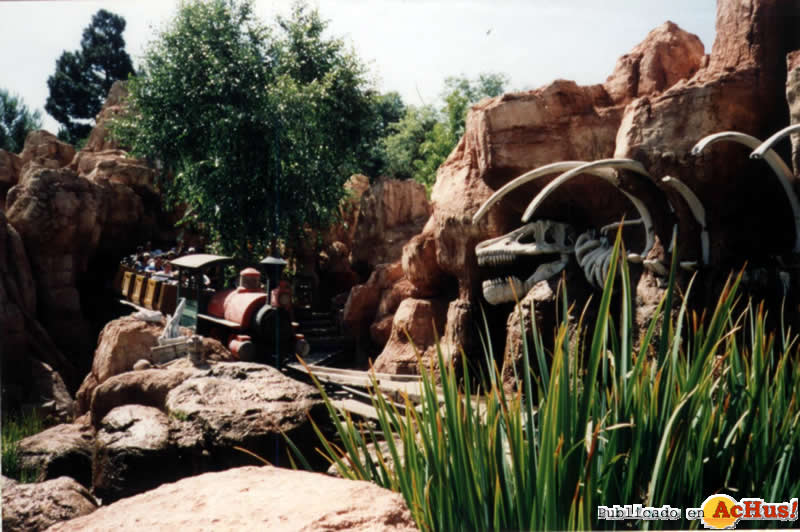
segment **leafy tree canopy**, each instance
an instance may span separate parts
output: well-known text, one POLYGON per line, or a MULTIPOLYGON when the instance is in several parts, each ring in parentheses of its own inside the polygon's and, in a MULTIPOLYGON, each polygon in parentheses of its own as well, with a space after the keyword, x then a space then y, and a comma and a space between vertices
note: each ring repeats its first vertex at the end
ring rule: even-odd
POLYGON ((46 111, 54 117, 61 125, 58 137, 75 145, 89 134, 92 127, 90 123, 101 109, 104 100, 114 81, 125 79, 134 72, 130 56, 125 50, 125 42, 122 36, 126 23, 122 17, 102 9, 92 16, 91 23, 83 31, 80 50, 72 52, 66 51, 57 59, 55 72, 47 81, 50 93, 45 106, 46 111))
POLYGON ((363 153, 364 135, 375 122, 375 101, 365 76, 365 67, 340 39, 325 36, 326 23, 315 10, 296 3, 289 17, 279 17, 276 24, 269 28, 254 17, 251 1, 214 0, 208 2, 192 1, 183 3, 173 20, 146 51, 140 75, 129 82, 131 114, 115 123, 114 133, 139 156, 149 157, 165 169, 161 184, 171 201, 189 207, 184 221, 194 220, 207 229, 220 251, 256 258, 264 255, 275 238, 288 242, 301 237, 304 228, 319 229, 327 226, 336 214, 345 179, 357 168, 358 157, 363 153))
POLYGON ((19 96, 10 93, 4 89, 0 89, 0 148, 10 152, 17 153, 22 151, 25 139, 30 131, 42 128, 41 114, 38 110, 31 112, 19 96))
POLYGON ((390 133, 384 140, 383 144, 386 156, 386 169, 390 175, 400 178, 412 178, 424 184, 429 191, 435 181, 437 169, 446 159, 464 133, 466 116, 469 108, 483 98, 496 96, 503 93, 508 82, 507 78, 504 74, 491 73, 479 75, 475 80, 464 77, 450 77, 445 80, 445 90, 442 96, 443 104, 437 110, 432 106, 408 107, 404 117, 390 127, 390 133))

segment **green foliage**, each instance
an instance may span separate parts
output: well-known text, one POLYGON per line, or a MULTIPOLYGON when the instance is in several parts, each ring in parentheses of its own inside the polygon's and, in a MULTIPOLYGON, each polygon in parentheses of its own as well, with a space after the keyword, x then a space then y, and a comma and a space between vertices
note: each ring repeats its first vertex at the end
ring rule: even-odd
POLYGON ((59 131, 59 138, 74 145, 89 135, 92 126, 90 122, 99 112, 114 81, 125 79, 134 72, 130 56, 125 50, 125 42, 122 35, 126 25, 125 19, 101 8, 92 18, 90 24, 83 31, 81 42, 81 49, 73 52, 66 51, 57 59, 55 73, 49 77, 47 82, 50 93, 45 106, 46 111, 50 114, 62 125, 59 131))
POLYGON ((502 93, 509 80, 502 74, 481 74, 477 79, 471 80, 464 77, 450 77, 445 80, 445 89, 442 99, 444 104, 437 110, 430 106, 415 107, 409 106, 404 117, 389 128, 391 134, 383 140, 387 159, 386 169, 389 174, 398 178, 412 178, 422 183, 429 191, 435 181, 437 170, 450 154, 464 133, 466 116, 469 108, 483 98, 496 96, 502 93))
MULTIPOLYGON (((764 308, 748 304, 743 312, 734 311, 739 278, 729 281, 710 315, 690 317, 685 298, 676 316, 670 303, 676 295, 674 277, 637 350, 634 346, 631 279, 618 242, 592 330, 581 320, 573 333, 568 323, 567 297, 563 293, 561 317, 551 356, 534 326, 533 344, 523 343, 523 370, 513 394, 505 393, 488 340, 484 350, 490 370, 486 388, 473 397, 466 362, 463 367, 463 386, 439 349, 440 386, 431 371, 422 371, 422 404, 416 407, 406 398, 404 414, 373 387, 373 404, 379 415, 377 431, 354 422, 349 415, 342 418, 325 397, 341 442, 341 449, 319 435, 328 458, 345 478, 365 479, 402 493, 421 530, 580 529, 615 527, 614 521, 596 521, 596 505, 645 503, 649 505, 696 506, 714 492, 761 496, 770 501, 787 500, 800 489, 800 406, 793 395, 800 386, 796 339, 783 331, 777 336, 766 331, 764 308), (378 442, 378 434, 395 435, 401 443, 387 437, 383 450, 370 457, 366 444, 378 442), (616 286, 621 286, 619 317, 614 320, 611 302, 616 286), (534 379, 530 364, 536 358, 539 377, 534 379), (661 323, 660 342, 654 341, 661 323)), ((667 523, 655 522, 637 524, 657 527, 667 523)))
POLYGON ((384 139, 390 135, 393 126, 403 119, 406 113, 406 107, 399 93, 395 92, 372 95, 372 122, 364 136, 364 141, 358 157, 360 172, 372 178, 393 173, 388 169, 389 157, 384 139))
POLYGON ((4 89, 0 89, 0 148, 13 153, 18 153, 22 151, 27 134, 31 131, 41 128, 42 124, 40 111, 30 111, 19 96, 10 93, 4 89))
POLYGON ((43 419, 34 412, 25 414, 4 416, 2 422, 2 474, 24 483, 35 482, 38 476, 38 471, 28 469, 22 466, 19 455, 18 444, 24 438, 40 432, 45 428, 43 419))
POLYGON ((288 18, 279 18, 276 27, 269 28, 256 19, 250 2, 216 0, 208 2, 191 1, 183 4, 172 21, 147 50, 140 75, 130 82, 130 104, 133 112, 113 126, 115 134, 138 155, 157 161, 165 170, 161 184, 172 201, 189 206, 190 218, 203 225, 222 252, 256 258, 263 255, 275 238, 289 243, 302 235, 302 228, 325 228, 335 216, 345 181, 356 167, 363 136, 374 115, 364 67, 339 39, 325 36, 326 23, 317 12, 297 3, 288 18))

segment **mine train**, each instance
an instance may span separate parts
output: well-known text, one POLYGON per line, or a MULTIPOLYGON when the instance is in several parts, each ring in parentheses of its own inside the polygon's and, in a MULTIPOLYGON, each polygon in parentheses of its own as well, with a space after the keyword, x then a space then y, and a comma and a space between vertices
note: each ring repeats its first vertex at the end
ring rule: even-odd
POLYGON ((123 302, 173 315, 181 297, 185 300, 180 325, 194 330, 199 335, 215 338, 221 342, 240 360, 261 362, 280 365, 282 360, 293 359, 295 353, 302 355, 308 354, 308 344, 301 334, 296 333, 297 323, 293 322, 294 306, 308 306, 308 290, 302 284, 294 286, 295 298, 291 285, 286 281, 279 281, 279 274, 268 259, 259 264, 259 268, 247 267, 239 272, 237 287, 224 287, 225 270, 234 266, 236 261, 230 257, 206 254, 191 254, 169 261, 176 272, 171 277, 155 272, 141 272, 121 264, 114 285, 123 302))

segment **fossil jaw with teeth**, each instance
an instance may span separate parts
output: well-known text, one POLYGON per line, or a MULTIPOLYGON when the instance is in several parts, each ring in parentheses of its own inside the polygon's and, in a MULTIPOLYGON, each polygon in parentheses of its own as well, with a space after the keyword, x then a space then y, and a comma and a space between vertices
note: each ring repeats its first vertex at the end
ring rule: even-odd
POLYGON ((558 259, 538 265, 532 275, 523 280, 517 275, 503 276, 482 282, 483 295, 491 305, 514 301, 515 297, 520 298, 536 284, 557 274, 565 268, 568 262, 569 254, 573 252, 574 244, 573 229, 567 224, 546 220, 538 220, 527 224, 505 235, 479 243, 476 247, 476 256, 480 267, 510 267, 524 257, 533 258, 557 255, 558 259))

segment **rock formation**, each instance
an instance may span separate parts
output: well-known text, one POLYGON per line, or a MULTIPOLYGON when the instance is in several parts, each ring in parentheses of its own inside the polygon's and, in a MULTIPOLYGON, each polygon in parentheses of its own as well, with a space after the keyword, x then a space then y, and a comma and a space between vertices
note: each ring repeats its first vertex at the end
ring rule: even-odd
POLYGON ((105 312, 108 306, 107 287, 122 255, 147 241, 158 242, 174 238, 174 220, 161 213, 161 202, 154 188, 155 173, 148 165, 128 157, 107 135, 107 119, 123 110, 124 83, 114 85, 86 147, 78 152, 46 131, 30 132, 20 155, 0 152, 0 203, 4 212, 0 221, 0 267, 14 277, 4 277, 0 291, 0 322, 10 334, 0 336, 0 349, 13 355, 13 361, 3 360, 4 408, 28 401, 12 384, 30 382, 28 364, 43 362, 55 376, 49 380, 63 380, 68 390, 75 391, 81 375, 88 367, 97 329, 107 318, 105 312))
POLYGON ((163 486, 150 492, 118 501, 89 515, 57 525, 50 529, 54 532, 101 530, 203 530, 212 527, 217 530, 283 530, 412 531, 417 529, 402 496, 369 483, 343 480, 316 473, 267 467, 244 467, 218 473, 209 473, 163 486))
POLYGON ((91 513, 98 507, 97 503, 85 488, 70 478, 64 477, 33 484, 19 484, 3 476, 2 529, 7 532, 37 532, 45 530, 52 525, 91 513))

